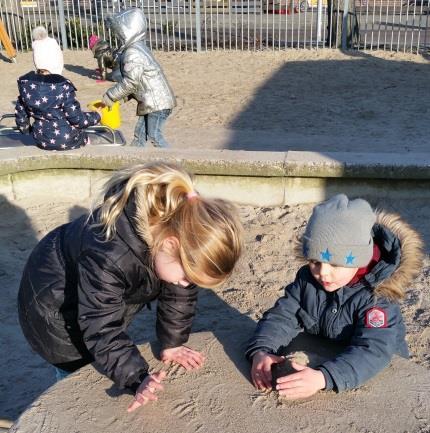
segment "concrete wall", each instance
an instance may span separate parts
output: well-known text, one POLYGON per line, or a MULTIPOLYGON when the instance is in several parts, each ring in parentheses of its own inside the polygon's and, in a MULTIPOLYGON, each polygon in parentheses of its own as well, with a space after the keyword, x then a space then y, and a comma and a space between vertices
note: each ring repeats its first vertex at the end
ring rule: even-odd
POLYGON ((115 170, 128 165, 150 161, 163 160, 180 163, 195 174, 197 188, 202 194, 230 199, 238 203, 265 206, 316 202, 341 191, 349 195, 371 198, 399 198, 430 197, 430 160, 427 154, 418 155, 372 154, 292 152, 192 151, 151 151, 129 148, 92 148, 64 153, 54 152, 44 152, 36 148, 2 150, 0 157, 0 199, 25 203, 51 201, 57 198, 81 201, 97 196, 103 181, 115 170))

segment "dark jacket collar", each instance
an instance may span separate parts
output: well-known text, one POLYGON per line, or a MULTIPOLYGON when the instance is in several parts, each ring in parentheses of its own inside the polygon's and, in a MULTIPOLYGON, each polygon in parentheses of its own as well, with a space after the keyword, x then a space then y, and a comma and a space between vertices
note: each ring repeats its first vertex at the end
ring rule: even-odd
POLYGON ((371 286, 375 286, 390 277, 399 266, 401 258, 401 247, 399 238, 392 233, 388 228, 376 223, 373 228, 373 239, 380 249, 381 253, 381 258, 371 271, 362 278, 371 286))
POLYGON ((136 213, 136 208, 133 194, 128 201, 126 206, 116 222, 116 229, 117 235, 121 240, 127 244, 137 258, 148 267, 152 268, 152 261, 149 247, 145 241, 141 239, 136 229, 134 220, 136 213))
POLYGON ((46 74, 48 75, 39 74, 35 71, 31 71, 26 74, 20 77, 19 76, 19 81, 26 80, 31 81, 36 83, 40 83, 59 84, 65 82, 70 82, 64 76, 57 74, 46 74))

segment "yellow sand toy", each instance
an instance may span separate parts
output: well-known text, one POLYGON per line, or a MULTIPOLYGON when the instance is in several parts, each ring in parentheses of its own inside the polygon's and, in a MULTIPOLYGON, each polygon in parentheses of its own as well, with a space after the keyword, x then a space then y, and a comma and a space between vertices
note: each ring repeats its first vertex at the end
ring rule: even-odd
POLYGON ((112 129, 118 129, 121 124, 120 103, 117 101, 113 103, 112 107, 105 106, 105 105, 101 100, 97 100, 92 102, 88 104, 87 108, 93 111, 96 111, 101 108, 101 125, 109 127, 112 129))

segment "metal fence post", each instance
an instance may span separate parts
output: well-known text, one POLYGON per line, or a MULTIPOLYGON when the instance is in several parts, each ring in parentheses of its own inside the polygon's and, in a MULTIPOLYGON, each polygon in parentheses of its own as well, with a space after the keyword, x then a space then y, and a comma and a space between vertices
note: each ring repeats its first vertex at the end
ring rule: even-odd
POLYGON ((342 50, 346 50, 347 48, 347 44, 348 24, 349 2, 349 0, 344 0, 344 6, 342 24, 342 37, 341 42, 342 50))
POLYGON ((201 19, 200 4, 200 0, 195 0, 195 15, 196 13, 195 22, 195 26, 196 44, 196 48, 197 52, 201 52, 201 19))
POLYGON ((62 44, 63 50, 68 48, 66 30, 65 22, 64 5, 63 0, 58 0, 58 10, 59 14, 60 28, 62 44))
POLYGON ((318 48, 321 41, 322 19, 322 0, 318 0, 317 5, 317 46, 318 48))

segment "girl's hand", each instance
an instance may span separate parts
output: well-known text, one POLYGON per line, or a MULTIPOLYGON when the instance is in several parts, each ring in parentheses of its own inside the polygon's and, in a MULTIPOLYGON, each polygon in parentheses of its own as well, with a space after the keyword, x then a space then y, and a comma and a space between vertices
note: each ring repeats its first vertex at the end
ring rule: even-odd
POLYGON ((292 362, 292 367, 298 372, 277 379, 276 389, 278 390, 280 395, 288 399, 298 399, 310 397, 319 391, 325 388, 326 384, 324 376, 321 371, 292 362))
POLYGON ((178 347, 165 349, 161 351, 160 356, 162 361, 166 364, 171 362, 179 364, 187 370, 197 369, 201 367, 204 363, 205 359, 204 355, 185 346, 180 346, 178 347))
POLYGON ((270 354, 264 351, 260 351, 255 353, 252 359, 251 379, 254 385, 257 389, 272 389, 272 379, 271 368, 272 364, 280 363, 286 360, 281 356, 270 354))
POLYGON ((134 400, 129 406, 127 410, 129 412, 131 412, 150 401, 154 401, 158 400, 156 393, 157 390, 163 390, 164 388, 161 382, 165 379, 166 375, 166 371, 159 371, 148 376, 143 380, 141 384, 137 390, 135 395, 134 400))

